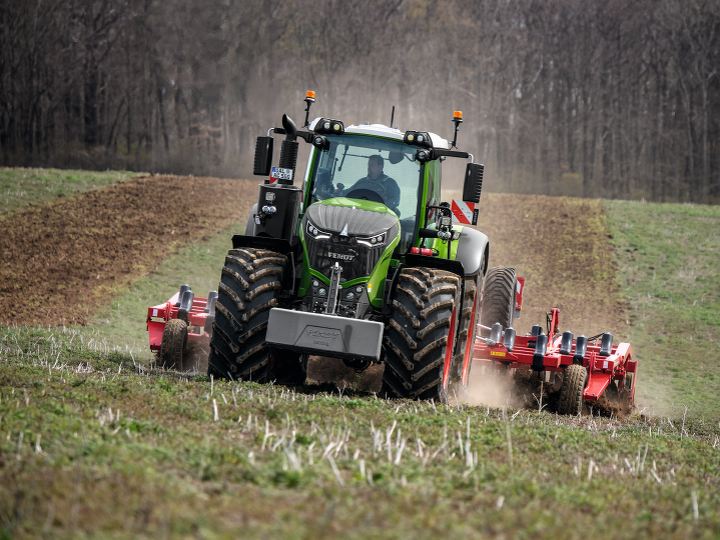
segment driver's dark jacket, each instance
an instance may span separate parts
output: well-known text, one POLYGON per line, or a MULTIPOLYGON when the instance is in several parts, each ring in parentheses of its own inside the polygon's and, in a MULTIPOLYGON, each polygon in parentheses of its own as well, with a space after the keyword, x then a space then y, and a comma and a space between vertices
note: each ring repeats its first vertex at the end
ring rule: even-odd
POLYGON ((400 200, 400 190, 395 180, 383 173, 378 178, 373 180, 366 176, 358 180, 347 192, 358 189, 368 189, 377 193, 384 199, 386 205, 392 209, 397 208, 400 200), (380 185, 384 190, 377 189, 380 185))

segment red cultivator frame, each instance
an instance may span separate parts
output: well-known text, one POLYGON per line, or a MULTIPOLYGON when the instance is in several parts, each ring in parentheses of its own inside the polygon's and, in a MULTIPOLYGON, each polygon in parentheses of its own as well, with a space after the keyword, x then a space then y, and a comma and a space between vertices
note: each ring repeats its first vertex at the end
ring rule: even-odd
POLYGON ((580 414, 584 402, 595 402, 607 391, 606 397, 612 402, 634 404, 637 363, 633 358, 632 348, 629 343, 612 344, 613 334, 606 333, 589 338, 580 335, 576 340, 571 332, 558 333, 559 311, 553 307, 547 318, 547 334, 536 324, 528 336, 516 336, 514 329, 509 328, 504 331, 498 323, 491 328, 482 327, 490 332, 490 338, 478 337, 475 344, 473 362, 476 367, 487 366, 523 369, 531 369, 537 372, 563 372, 563 378, 558 411, 563 414, 580 414))
POLYGON ((174 295, 165 303, 148 308, 147 321, 147 327, 151 351, 160 351, 160 364, 166 367, 174 367, 181 370, 183 366, 183 357, 188 341, 208 344, 212 333, 212 326, 215 316, 215 305, 218 293, 211 291, 207 298, 195 297, 188 285, 183 285, 178 293, 174 295))

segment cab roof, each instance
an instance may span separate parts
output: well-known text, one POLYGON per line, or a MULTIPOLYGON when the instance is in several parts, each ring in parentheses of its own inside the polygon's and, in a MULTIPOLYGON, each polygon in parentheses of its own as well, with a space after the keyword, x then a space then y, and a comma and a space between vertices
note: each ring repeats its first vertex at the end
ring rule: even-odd
MULTIPOLYGON (((352 134, 376 136, 390 138, 403 141, 405 133, 397 129, 386 126, 382 124, 365 124, 361 125, 350 125, 345 128, 345 133, 352 134)), ((449 142, 440 136, 432 132, 428 132, 431 138, 433 144, 433 148, 440 149, 450 149, 449 142)), ((310 123, 309 128, 312 131, 320 118, 317 118, 310 123)))

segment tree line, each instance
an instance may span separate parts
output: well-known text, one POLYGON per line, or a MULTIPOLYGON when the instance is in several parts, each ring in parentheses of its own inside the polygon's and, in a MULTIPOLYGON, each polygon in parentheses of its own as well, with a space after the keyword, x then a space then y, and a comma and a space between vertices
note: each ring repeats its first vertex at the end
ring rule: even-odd
POLYGON ((453 109, 465 112, 460 142, 487 166, 488 188, 499 191, 701 203, 720 203, 720 4, 714 0, 381 0, 171 0, 44 0, 40 2, 0 1, 0 158, 5 165, 130 169, 167 173, 249 177, 255 137, 279 122, 283 111, 302 123, 305 89, 315 89, 318 101, 311 112, 353 123, 389 123, 392 106, 400 129, 429 129, 451 139, 453 109))

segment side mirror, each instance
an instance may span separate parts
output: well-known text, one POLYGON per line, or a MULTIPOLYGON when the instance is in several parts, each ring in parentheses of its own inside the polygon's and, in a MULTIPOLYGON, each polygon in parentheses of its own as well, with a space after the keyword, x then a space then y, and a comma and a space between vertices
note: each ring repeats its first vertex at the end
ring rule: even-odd
POLYGON ((391 151, 388 158, 389 162, 394 165, 400 163, 403 159, 404 157, 402 152, 392 151, 391 151))
POLYGON ((479 203, 481 195, 484 172, 484 164, 468 163, 466 169, 463 192, 463 201, 475 203, 479 203))
POLYGON ((270 175, 273 153, 273 138, 270 136, 259 136, 256 140, 254 159, 253 175, 266 176, 270 175))

